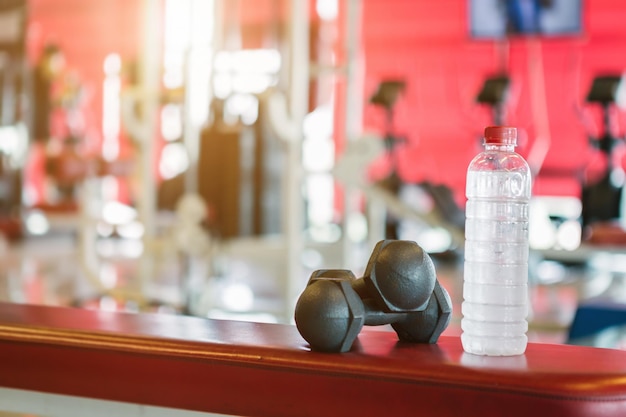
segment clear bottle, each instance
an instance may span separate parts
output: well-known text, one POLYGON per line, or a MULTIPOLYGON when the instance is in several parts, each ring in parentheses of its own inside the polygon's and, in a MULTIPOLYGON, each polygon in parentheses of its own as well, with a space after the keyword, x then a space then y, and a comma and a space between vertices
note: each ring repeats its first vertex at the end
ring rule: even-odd
POLYGON ((517 129, 513 127, 491 126, 485 129, 484 140, 485 149, 472 160, 467 170, 466 197, 465 252, 461 340, 465 351, 472 354, 502 356, 524 354, 527 345, 528 281, 528 260, 529 250, 528 237, 529 203, 531 195, 531 176, 528 164, 514 149, 517 143, 517 129))

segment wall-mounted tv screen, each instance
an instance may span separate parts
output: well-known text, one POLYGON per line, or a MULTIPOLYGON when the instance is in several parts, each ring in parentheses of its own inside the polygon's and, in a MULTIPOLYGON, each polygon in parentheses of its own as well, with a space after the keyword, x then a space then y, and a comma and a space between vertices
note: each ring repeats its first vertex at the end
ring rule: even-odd
POLYGON ((469 26, 471 37, 478 39, 501 39, 509 37, 532 36, 557 37, 577 36, 582 34, 582 0, 469 0, 469 26))

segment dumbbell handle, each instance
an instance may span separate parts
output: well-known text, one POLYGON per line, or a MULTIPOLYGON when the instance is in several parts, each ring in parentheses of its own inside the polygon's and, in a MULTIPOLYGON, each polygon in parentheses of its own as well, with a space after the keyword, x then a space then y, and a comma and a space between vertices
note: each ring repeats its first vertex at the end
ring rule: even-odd
POLYGON ((369 287, 365 279, 362 277, 350 281, 352 289, 356 292, 360 299, 364 302, 367 314, 367 316, 372 316, 371 323, 366 321, 365 325, 381 325, 388 324, 390 319, 394 322, 402 319, 404 312, 389 312, 381 311, 381 306, 377 304, 375 299, 372 298, 372 291, 369 287), (394 317, 399 316, 401 317, 394 317))
POLYGON ((364 313, 364 325, 374 326, 378 326, 390 324, 395 323, 401 321, 405 319, 409 313, 397 313, 393 312, 393 313, 381 311, 376 305, 375 301, 371 299, 363 299, 364 313))
POLYGON ((364 278, 360 278, 354 279, 350 282, 352 287, 362 300, 366 300, 367 299, 371 296, 364 278))

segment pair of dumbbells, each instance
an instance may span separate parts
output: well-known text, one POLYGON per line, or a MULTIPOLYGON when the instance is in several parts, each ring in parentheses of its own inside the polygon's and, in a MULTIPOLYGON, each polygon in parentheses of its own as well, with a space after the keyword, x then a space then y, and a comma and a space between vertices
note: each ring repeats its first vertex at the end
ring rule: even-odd
POLYGON ((435 343, 450 321, 452 309, 451 300, 446 290, 438 282, 432 259, 416 242, 402 240, 383 240, 376 245, 369 260, 363 277, 358 280, 350 270, 318 270, 313 272, 303 292, 298 299, 295 310, 295 322, 300 333, 314 351, 333 352, 348 352, 364 325, 391 325, 401 341, 417 343, 435 343))

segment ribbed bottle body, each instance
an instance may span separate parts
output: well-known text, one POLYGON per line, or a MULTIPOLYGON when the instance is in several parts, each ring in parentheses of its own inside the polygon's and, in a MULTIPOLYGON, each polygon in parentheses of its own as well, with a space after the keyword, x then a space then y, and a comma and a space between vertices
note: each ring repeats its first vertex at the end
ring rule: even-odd
POLYGON ((462 343, 465 351, 474 354, 500 356, 522 354, 526 350, 528 324, 526 319, 528 311, 528 230, 531 181, 530 171, 524 159, 508 146, 482 152, 474 159, 468 168, 466 192, 465 254, 462 314, 462 343))

